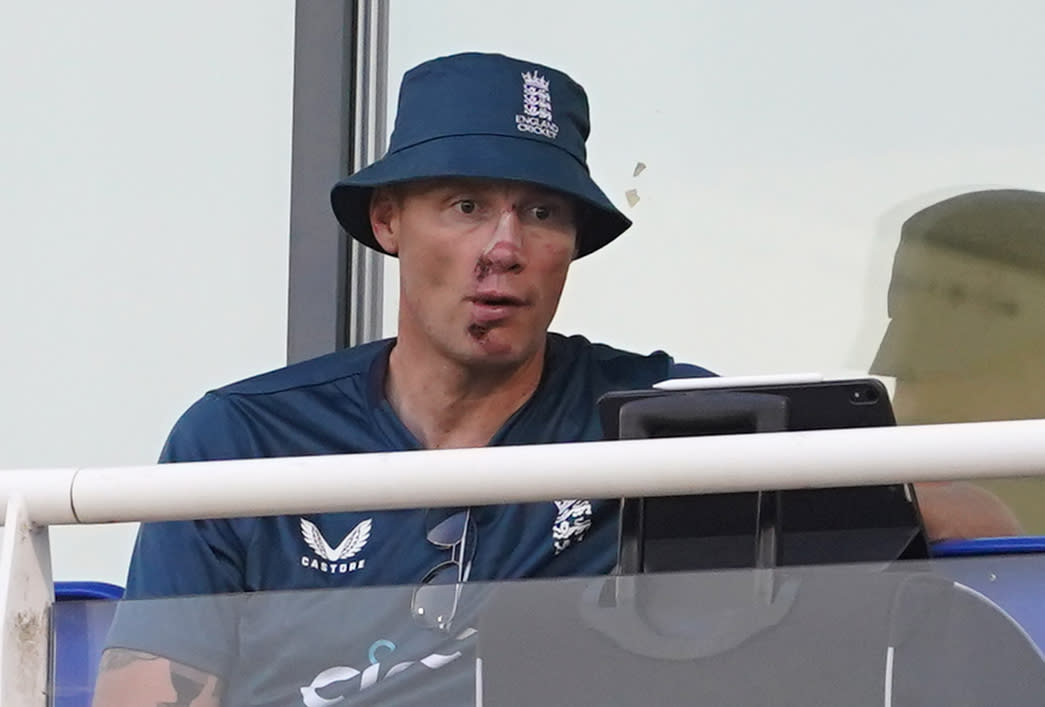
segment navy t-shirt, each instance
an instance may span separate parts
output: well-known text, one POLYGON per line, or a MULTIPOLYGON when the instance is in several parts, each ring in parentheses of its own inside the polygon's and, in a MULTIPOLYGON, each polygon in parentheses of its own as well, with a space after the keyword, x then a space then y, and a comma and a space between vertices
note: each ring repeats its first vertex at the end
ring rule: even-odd
MULTIPOLYGON (((274 592, 417 584, 436 566, 450 559, 450 552, 425 540, 432 521, 423 509, 151 523, 142 525, 131 562, 126 596, 130 599, 209 595, 167 602, 129 602, 121 605, 108 645, 152 652, 223 677, 227 685, 226 704, 325 705, 351 694, 379 698, 380 689, 390 672, 404 685, 409 674, 429 672, 447 656, 467 654, 468 632, 449 634, 411 627, 408 588, 336 592, 274 592), (218 597, 212 595, 264 591, 265 595, 218 597)), ((383 392, 391 339, 338 352, 246 380, 206 394, 177 421, 160 459, 171 462, 397 451, 422 448, 392 410, 383 392)), ((564 500, 472 508, 475 532, 470 581, 602 574, 616 562, 618 502, 593 499, 564 500)), ((595 401, 607 391, 648 387, 655 382, 678 375, 711 375, 702 368, 676 365, 664 352, 643 356, 588 342, 584 337, 549 334, 545 367, 538 389, 490 441, 491 446, 588 441, 602 438, 595 401)))

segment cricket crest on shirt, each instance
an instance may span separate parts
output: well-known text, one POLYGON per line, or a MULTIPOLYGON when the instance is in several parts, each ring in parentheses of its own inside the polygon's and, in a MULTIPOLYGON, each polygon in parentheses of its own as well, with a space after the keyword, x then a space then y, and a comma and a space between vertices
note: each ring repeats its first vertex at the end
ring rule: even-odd
POLYGON ((557 513, 552 530, 552 538, 554 553, 557 555, 572 545, 582 540, 592 524, 592 506, 590 500, 572 499, 554 501, 557 508, 557 513))

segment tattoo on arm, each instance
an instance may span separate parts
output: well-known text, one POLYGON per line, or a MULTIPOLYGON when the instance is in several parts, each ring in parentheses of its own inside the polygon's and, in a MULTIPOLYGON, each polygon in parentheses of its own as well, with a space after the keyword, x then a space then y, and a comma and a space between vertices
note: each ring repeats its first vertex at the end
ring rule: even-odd
MULTIPOLYGON (((106 684, 106 697, 101 699, 96 691, 94 705, 125 704, 127 699, 137 700, 139 704, 157 707, 203 707, 219 705, 223 684, 217 677, 206 672, 156 655, 140 651, 118 648, 111 648, 104 651, 99 666, 98 685, 106 684), (170 687, 162 690, 160 694, 153 693, 146 695, 134 692, 135 684, 127 682, 128 676, 108 675, 138 663, 152 663, 150 671, 158 670, 169 675, 170 687), (174 702, 156 700, 170 697, 173 691, 174 702)), ((141 673, 132 673, 136 679, 141 677, 141 673)))
POLYGON ((146 661, 159 660, 158 656, 140 651, 118 648, 111 648, 104 651, 100 661, 99 672, 102 673, 122 668, 139 661, 146 661))
POLYGON ((158 707, 189 707, 196 698, 200 696, 209 681, 213 679, 211 675, 182 664, 171 662, 170 667, 170 673, 171 683, 176 694, 176 702, 163 703, 158 707))

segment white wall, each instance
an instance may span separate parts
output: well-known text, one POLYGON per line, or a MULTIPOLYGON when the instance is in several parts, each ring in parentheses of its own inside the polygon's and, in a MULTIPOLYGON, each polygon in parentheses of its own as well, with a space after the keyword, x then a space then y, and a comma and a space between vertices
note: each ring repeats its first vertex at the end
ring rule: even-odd
MULTIPOLYGON (((1045 53, 1038 30, 1045 21, 1045 6, 1035 0, 1010 1, 998 7, 973 0, 749 2, 744 3, 600 0, 575 1, 443 0, 435 4, 401 0, 392 5, 390 49, 392 107, 403 71, 430 57, 467 50, 497 51, 563 68, 588 89, 594 122, 588 153, 595 178, 637 224, 617 243, 575 265, 554 328, 642 351, 663 348, 682 359, 730 374, 815 370, 831 373, 867 369, 886 325, 885 292, 900 223, 911 213, 945 196, 983 186, 1045 187, 1045 106, 1040 89, 1045 53), (629 210, 623 193, 637 188, 641 201, 629 210), (648 166, 638 178, 632 173, 639 160, 648 166)), ((385 330, 394 334, 397 273, 394 259, 387 259, 385 330)))
MULTIPOLYGON (((0 468, 151 463, 177 415, 207 389, 280 365, 285 361, 294 3, 277 0, 181 0, 172 4, 115 0, 6 3, 0 30, 0 219, 4 255, 0 259, 0 369, 4 376, 0 412, 0 468)), ((56 577, 123 582, 134 526, 52 529, 56 577)))
MULTIPOLYGON (((466 50, 499 51, 563 67, 588 88, 594 117, 590 151, 594 176, 622 207, 626 189, 637 188, 642 200, 628 212, 637 225, 612 247, 576 265, 554 328, 639 350, 661 348, 724 373, 866 369, 885 324, 885 289, 899 225, 911 212, 943 196, 978 186, 1045 187, 1045 102, 1040 99, 1042 5, 1035 0, 1007 1, 1003 11, 974 0, 775 3, 560 1, 397 0, 391 10, 391 99, 405 69, 432 56, 466 50), (631 175, 637 160, 649 166, 639 178, 631 175)), ((0 368, 5 376, 0 409, 0 468, 148 463, 177 415, 207 388, 281 365, 285 349, 294 4, 281 1, 88 2, 9 3, 0 28, 0 226, 5 247, 0 262, 0 368)), ((123 581, 132 527, 54 529, 56 576, 123 581)), ((386 332, 394 332, 396 261, 387 259, 386 332)))

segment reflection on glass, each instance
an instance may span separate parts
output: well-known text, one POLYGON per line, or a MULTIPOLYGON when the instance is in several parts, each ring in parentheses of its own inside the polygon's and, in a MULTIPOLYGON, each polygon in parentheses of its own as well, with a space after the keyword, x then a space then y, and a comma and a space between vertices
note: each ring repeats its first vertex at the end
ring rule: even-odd
MULTIPOLYGON (((426 705, 599 705, 699 704, 786 705, 1038 705, 1045 690, 1045 663, 1037 646, 1045 640, 1045 616, 1034 597, 1045 578, 1045 555, 897 563, 884 572, 879 566, 858 565, 463 584, 453 633, 421 627, 408 613, 413 586, 280 592, 125 601, 119 605, 119 622, 135 621, 143 629, 132 643, 126 630, 119 641, 218 674, 224 688, 216 704, 241 706, 426 705), (215 657, 214 645, 234 645, 228 656, 215 657), (229 627, 215 617, 235 618, 229 627)), ((55 695, 83 697, 89 676, 67 670, 56 677, 55 695)), ((96 651, 106 626, 94 625, 93 636, 58 634, 58 653, 80 646, 96 651)), ((168 678, 171 704, 190 704, 180 699, 173 671, 168 678)), ((126 704, 111 694, 103 704, 126 704)), ((78 608, 61 604, 55 612, 78 608)))
MULTIPOLYGON (((1045 193, 1007 189, 970 192, 938 202, 914 214, 903 224, 888 293, 890 323, 869 371, 896 378, 894 408, 900 424, 946 423, 1045 417, 1045 359, 1041 355, 1045 341, 1045 193)), ((1045 534, 1045 480, 1007 480, 982 484, 1000 496, 1013 509, 1027 532, 1045 534)))

